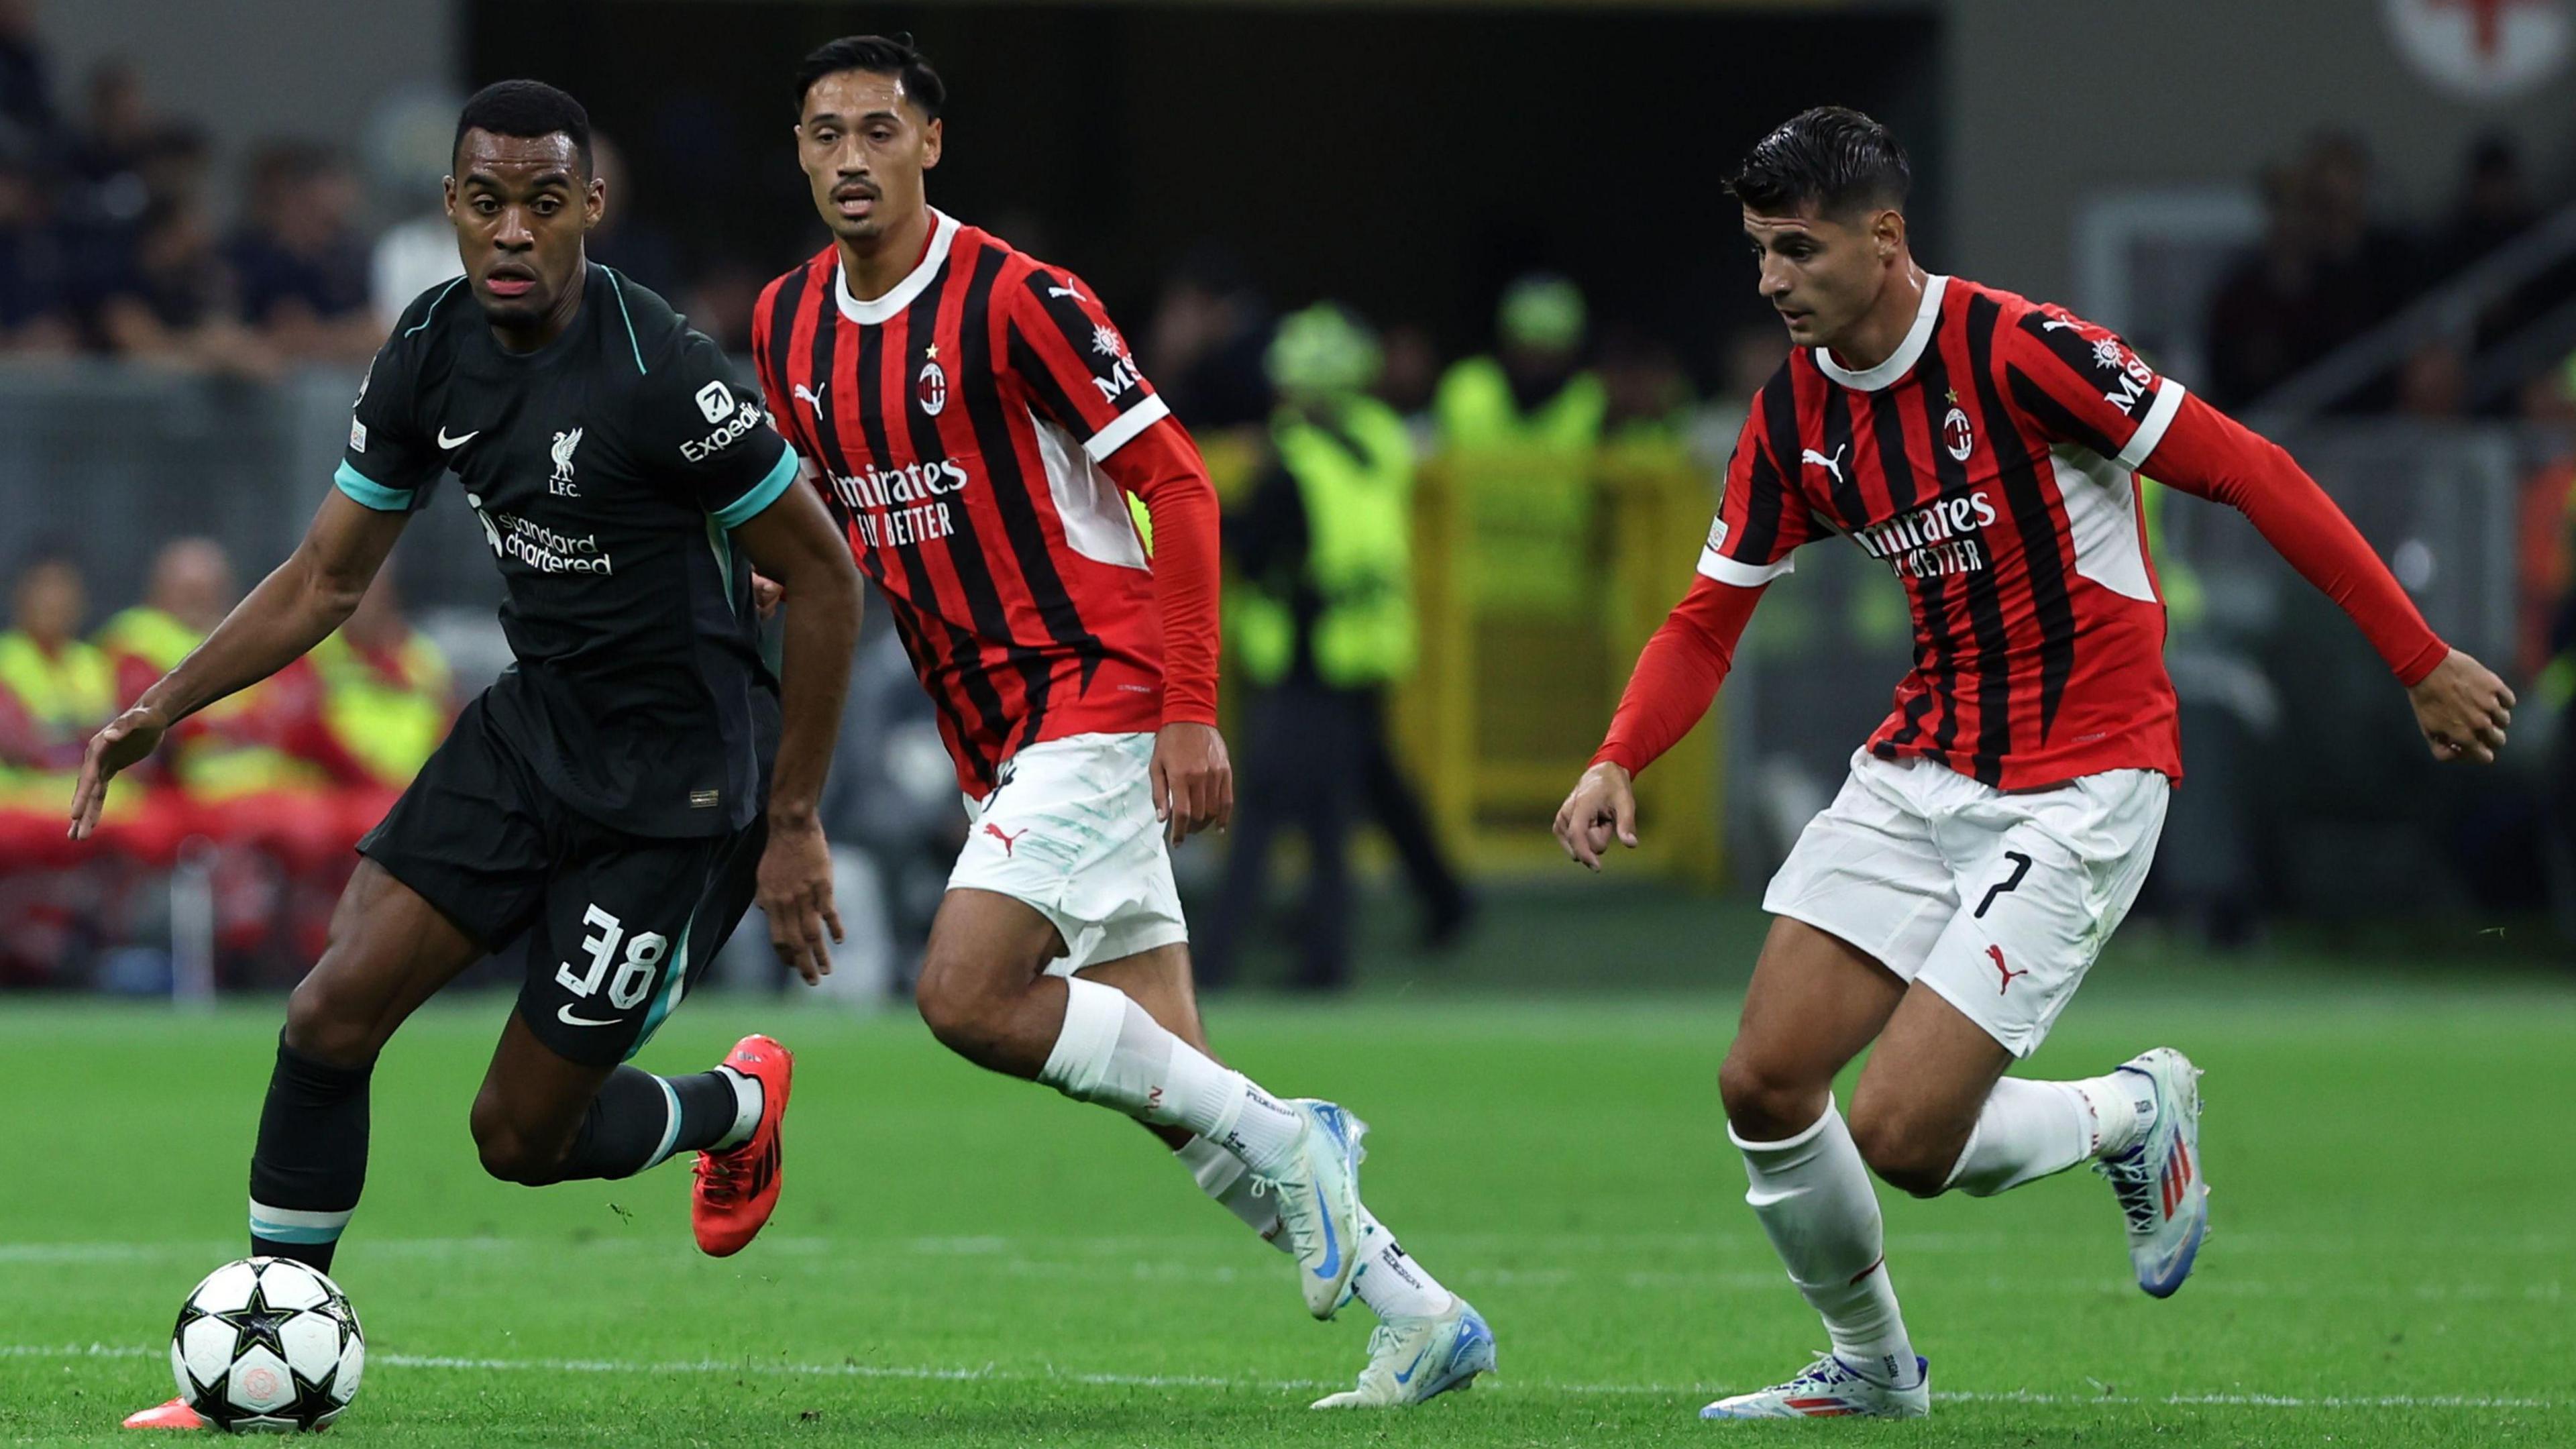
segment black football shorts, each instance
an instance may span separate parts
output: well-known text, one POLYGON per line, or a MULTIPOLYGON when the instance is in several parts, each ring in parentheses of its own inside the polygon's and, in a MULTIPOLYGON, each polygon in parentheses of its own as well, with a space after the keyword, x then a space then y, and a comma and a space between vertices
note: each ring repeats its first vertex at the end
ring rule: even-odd
POLYGON ((525 978, 517 1008, 538 1039, 570 1061, 609 1066, 633 1056, 701 977, 750 905, 766 834, 765 813, 737 832, 701 838, 644 838, 603 826, 565 806, 486 717, 479 697, 462 711, 454 728, 387 816, 358 846, 359 851, 428 901, 489 952, 526 935, 525 978))

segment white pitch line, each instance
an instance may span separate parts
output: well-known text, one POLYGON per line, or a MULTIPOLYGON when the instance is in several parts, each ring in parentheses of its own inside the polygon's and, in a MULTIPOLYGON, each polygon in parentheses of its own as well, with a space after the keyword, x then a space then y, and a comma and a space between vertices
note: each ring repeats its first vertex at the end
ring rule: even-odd
MULTIPOLYGON (((918 1381, 1057 1382, 1109 1387, 1192 1388, 1294 1392, 1341 1387, 1340 1381, 1177 1374, 1142 1375, 1063 1370, 1048 1365, 1009 1369, 990 1363, 972 1368, 902 1365, 788 1363, 705 1359, 656 1362, 559 1358, 513 1359, 371 1352, 370 1364, 436 1370, 624 1375, 727 1374, 763 1376, 918 1381)), ((2216 1393, 2157 1395, 2063 1394, 2018 1390, 1938 1392, 1932 1397, 1945 1402, 1995 1404, 2278 1408, 2298 1410, 2391 1409, 2576 1409, 2576 1401, 2464 1395, 2304 1396, 2216 1393)), ((1717 1391, 1707 1385, 1562 1383, 1498 1378, 1495 1388, 1506 1393, 1692 1397, 1717 1391)), ((93 1343, 85 1345, 0 1345, 0 1358, 66 1359, 159 1357, 152 1349, 93 1343)))

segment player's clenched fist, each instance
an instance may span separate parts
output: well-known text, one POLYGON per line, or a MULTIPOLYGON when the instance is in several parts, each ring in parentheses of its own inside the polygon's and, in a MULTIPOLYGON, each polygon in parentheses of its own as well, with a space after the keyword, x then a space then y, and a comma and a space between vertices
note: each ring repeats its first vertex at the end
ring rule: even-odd
POLYGON ((2468 654, 2454 648, 2432 672, 2408 690, 2420 729, 2437 760, 2447 762, 2465 760, 2490 765, 2504 746, 2515 696, 2499 677, 2468 654))
POLYGON ((1583 774, 1557 815, 1553 830, 1570 858, 1597 873, 1612 838, 1633 850, 1637 845, 1635 801, 1629 771, 1614 763, 1606 761, 1594 765, 1583 774))

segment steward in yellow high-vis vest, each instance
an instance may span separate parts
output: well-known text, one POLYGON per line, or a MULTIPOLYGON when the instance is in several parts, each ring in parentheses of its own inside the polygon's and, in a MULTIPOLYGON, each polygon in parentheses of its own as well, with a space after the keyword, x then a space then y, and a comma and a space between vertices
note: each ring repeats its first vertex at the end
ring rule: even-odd
POLYGON ((1439 446, 1461 505, 1467 551, 1465 575, 1481 613, 1560 618, 1582 612, 1593 598, 1591 554, 1595 502, 1592 469, 1604 432, 1609 397, 1599 376, 1576 366, 1587 328, 1585 301, 1573 282, 1539 274, 1514 282, 1497 309, 1498 352, 1455 363, 1442 378, 1432 405, 1439 446))
POLYGON ((1412 673, 1418 651, 1411 585, 1412 442, 1401 417, 1367 393, 1380 361, 1375 339, 1340 307, 1324 303, 1283 320, 1267 359, 1281 401, 1271 429, 1272 462, 1225 530, 1239 573, 1225 612, 1233 657, 1254 689, 1241 801, 1215 926, 1201 933, 1197 955, 1201 980, 1219 982, 1231 970, 1239 925, 1257 916, 1270 845, 1283 825, 1299 830, 1310 857, 1298 988, 1331 990, 1345 983, 1350 960, 1347 837, 1370 818, 1386 829, 1428 911, 1429 934, 1438 941, 1455 937, 1469 915, 1466 893, 1442 856, 1415 795, 1398 771, 1387 737, 1383 691, 1412 673))
POLYGON ((1408 675, 1415 663, 1416 629, 1411 593, 1410 511, 1414 466, 1411 441, 1402 419, 1383 403, 1354 392, 1301 407, 1283 407, 1270 431, 1279 469, 1295 488, 1306 535, 1302 559, 1276 558, 1273 567, 1248 581, 1230 614, 1236 656, 1250 683, 1275 686, 1301 665, 1327 688, 1343 689, 1383 685, 1408 675))
POLYGON ((0 635, 0 871, 60 864, 75 855, 65 838, 79 763, 89 738, 115 712, 114 679, 104 655, 75 637, 86 598, 79 572, 67 558, 41 558, 24 568, 13 592, 13 627, 0 635))

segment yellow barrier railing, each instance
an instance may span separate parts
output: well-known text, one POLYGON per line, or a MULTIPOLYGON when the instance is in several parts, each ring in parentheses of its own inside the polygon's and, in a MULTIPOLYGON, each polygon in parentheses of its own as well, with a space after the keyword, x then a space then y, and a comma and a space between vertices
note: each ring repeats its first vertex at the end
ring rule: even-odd
MULTIPOLYGON (((1597 746, 1639 650, 1685 589, 1715 501, 1713 481, 1677 444, 1619 443, 1585 454, 1454 454, 1426 463, 1416 492, 1415 583, 1422 635, 1421 668, 1395 695, 1399 745, 1441 832, 1472 870, 1514 872, 1561 860, 1548 829, 1554 813, 1597 746)), ((1693 883, 1715 885, 1723 873, 1717 728, 1706 721, 1638 782, 1643 829, 1638 865, 1693 883)))

